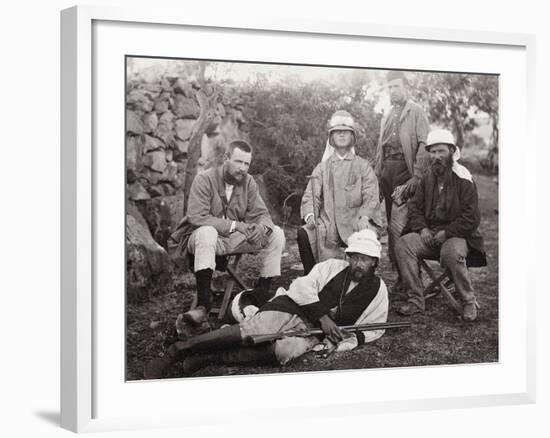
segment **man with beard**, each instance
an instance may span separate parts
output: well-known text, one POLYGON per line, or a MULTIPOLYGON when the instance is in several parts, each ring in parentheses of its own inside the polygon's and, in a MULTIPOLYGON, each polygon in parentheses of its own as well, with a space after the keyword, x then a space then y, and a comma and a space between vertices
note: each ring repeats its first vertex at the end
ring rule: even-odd
POLYGON ((478 230, 480 219, 477 190, 469 170, 456 162, 460 157, 460 152, 450 131, 441 129, 429 132, 426 148, 430 155, 431 169, 424 175, 410 204, 408 222, 403 235, 396 244, 395 250, 401 273, 408 289, 408 302, 398 309, 399 314, 408 315, 423 312, 425 308, 423 290, 418 271, 418 258, 439 257, 441 265, 450 271, 457 292, 463 303, 463 320, 472 321, 477 318, 477 304, 466 264, 466 256, 484 257, 483 240, 478 230))
POLYGON ((313 169, 312 177, 304 192, 301 205, 301 216, 306 224, 297 233, 298 246, 304 271, 307 275, 316 263, 331 258, 343 258, 345 243, 353 232, 368 228, 375 229, 381 226, 378 182, 369 161, 355 154, 356 132, 354 119, 348 111, 338 110, 331 117, 328 123, 328 137, 325 151, 322 161, 313 169))
POLYGON ((423 172, 425 152, 424 148, 429 129, 428 119, 423 109, 409 98, 409 83, 404 73, 400 71, 390 71, 387 75, 387 85, 392 107, 382 120, 375 161, 375 172, 380 182, 381 191, 384 199, 388 229, 388 250, 390 259, 394 268, 398 270, 398 280, 394 288, 398 290, 403 288, 402 281, 395 258, 395 244, 401 235, 407 221, 407 200, 412 197, 423 172))
POLYGON ((284 232, 273 223, 254 179, 248 173, 252 155, 252 147, 244 140, 234 140, 228 145, 223 164, 209 169, 195 177, 190 190, 187 213, 174 236, 181 251, 180 257, 185 257, 187 252, 194 254, 194 269, 197 287, 197 307, 185 313, 184 319, 195 324, 205 321, 212 304, 211 289, 211 282, 216 263, 215 256, 224 254, 257 252, 260 265, 260 277, 255 292, 259 302, 265 302, 272 296, 269 292, 272 278, 280 275, 281 256, 285 243, 284 232))
POLYGON ((271 334, 291 330, 304 330, 313 326, 320 327, 326 336, 325 341, 333 351, 348 351, 364 343, 373 341, 383 335, 383 330, 365 331, 351 334, 344 332, 338 325, 345 325, 386 322, 388 310, 387 289, 384 282, 374 274, 380 257, 381 246, 373 230, 362 230, 351 235, 348 240, 347 254, 348 260, 330 259, 315 265, 308 275, 294 280, 288 289, 279 288, 275 297, 261 307, 257 313, 237 325, 229 326, 176 343, 169 347, 166 355, 149 363, 145 371, 145 378, 161 378, 175 361, 183 361, 184 374, 188 375, 208 365, 238 365, 285 364, 317 346, 320 342, 319 337, 284 337, 268 344, 255 347, 243 347, 243 340, 246 336, 271 334))

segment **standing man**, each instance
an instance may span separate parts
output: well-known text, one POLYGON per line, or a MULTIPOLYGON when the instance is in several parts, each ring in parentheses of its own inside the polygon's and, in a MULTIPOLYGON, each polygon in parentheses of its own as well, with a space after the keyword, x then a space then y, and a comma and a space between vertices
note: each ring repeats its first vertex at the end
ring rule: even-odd
POLYGON ((315 263, 332 258, 343 258, 345 243, 354 231, 379 227, 381 223, 378 182, 370 163, 365 159, 355 155, 354 148, 356 141, 356 133, 354 120, 348 112, 340 110, 335 112, 329 120, 327 148, 323 161, 316 166, 302 198, 301 213, 305 226, 298 230, 298 245, 305 275, 309 274, 315 263))
POLYGON ((423 287, 418 275, 418 259, 436 256, 440 258, 441 265, 450 271, 457 291, 463 303, 463 320, 472 321, 477 318, 477 305, 466 263, 466 257, 475 257, 485 262, 483 240, 478 230, 480 219, 477 189, 470 173, 465 167, 457 163, 460 156, 460 152, 450 131, 439 129, 429 133, 426 149, 430 155, 431 167, 422 178, 410 206, 408 223, 405 229, 408 233, 399 239, 395 248, 400 270, 408 290, 408 302, 399 308, 398 312, 405 315, 423 312, 425 308, 424 301, 423 287))
POLYGON ((248 173, 252 157, 252 147, 244 140, 234 140, 229 144, 221 166, 211 168, 196 176, 191 186, 186 217, 182 220, 175 237, 181 252, 194 254, 194 270, 197 286, 197 307, 184 314, 184 318, 193 323, 198 324, 205 320, 212 303, 211 281, 215 265, 215 256, 233 253, 258 252, 258 260, 260 264, 260 278, 255 292, 262 295, 259 302, 265 302, 272 296, 269 292, 272 278, 280 275, 281 257, 285 242, 284 232, 273 223, 254 179, 248 173))
MULTIPOLYGON (((401 235, 407 221, 407 200, 413 196, 417 185, 422 175, 424 148, 429 129, 428 119, 423 109, 409 98, 407 77, 400 71, 390 71, 387 75, 387 84, 392 106, 390 111, 382 120, 375 162, 375 171, 380 183, 382 194, 384 199, 388 226, 388 246, 389 256, 393 266, 398 269, 397 263, 395 256, 395 244, 401 235)), ((401 276, 398 270, 398 280, 396 288, 402 287, 401 276)))
POLYGON ((387 322, 388 298, 386 285, 375 273, 380 256, 381 246, 373 230, 362 230, 351 235, 348 240, 347 254, 348 260, 330 259, 316 265, 308 275, 294 280, 288 289, 279 288, 275 297, 261 307, 257 313, 237 325, 229 326, 176 343, 169 347, 166 355, 149 363, 145 371, 145 378, 162 378, 173 363, 183 361, 184 373, 188 375, 208 365, 265 365, 285 364, 314 348, 320 341, 317 336, 297 337, 285 337, 274 342, 253 347, 243 347, 243 341, 247 336, 271 334, 287 331, 304 330, 313 326, 320 327, 326 336, 327 343, 336 351, 349 351, 365 343, 374 341, 383 335, 384 330, 364 331, 352 334, 344 332, 338 325, 346 325, 387 322))

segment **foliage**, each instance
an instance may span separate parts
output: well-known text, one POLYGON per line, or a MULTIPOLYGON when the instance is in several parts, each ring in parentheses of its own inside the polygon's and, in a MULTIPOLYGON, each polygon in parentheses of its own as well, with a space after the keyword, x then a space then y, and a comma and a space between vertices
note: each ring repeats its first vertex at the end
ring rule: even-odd
MULTIPOLYGON (((266 78, 260 76, 254 81, 239 86, 233 92, 245 97, 244 116, 251 123, 249 134, 255 149, 255 153, 250 172, 263 174, 270 191, 276 195, 276 204, 282 206, 285 199, 292 194, 301 194, 307 184, 307 177, 320 161, 326 145, 327 137, 327 121, 336 110, 342 109, 351 113, 356 122, 358 131, 356 149, 358 155, 368 158, 374 158, 380 115, 374 111, 374 102, 366 99, 366 94, 369 78, 367 74, 354 74, 341 81, 336 86, 323 81, 303 82, 297 77, 289 77, 283 82, 268 82, 266 78)), ((292 219, 296 222, 299 218, 296 210, 292 219)))

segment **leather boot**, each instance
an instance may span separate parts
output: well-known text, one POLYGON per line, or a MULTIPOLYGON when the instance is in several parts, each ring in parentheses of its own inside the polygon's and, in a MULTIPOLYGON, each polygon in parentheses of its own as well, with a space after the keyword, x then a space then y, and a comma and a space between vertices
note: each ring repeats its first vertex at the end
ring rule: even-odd
POLYGON ((297 240, 300 257, 304 268, 304 276, 308 274, 315 265, 315 260, 310 242, 306 231, 302 228, 299 228, 297 234, 297 240))
POLYGON ((197 293, 197 306, 204 306, 207 311, 210 310, 212 303, 212 295, 211 284, 213 273, 212 269, 207 268, 195 272, 197 293))
POLYGON ((189 375, 205 367, 213 365, 226 365, 230 366, 241 365, 269 365, 276 364, 277 360, 272 345, 265 345, 257 347, 244 347, 220 352, 196 354, 187 356, 183 362, 184 374, 189 375))
POLYGON ((222 350, 237 347, 242 344, 242 339, 239 325, 232 325, 199 335, 184 341, 174 343, 176 355, 182 360, 190 353, 203 352, 210 352, 216 350, 222 350))
POLYGON ((242 339, 239 325, 235 325, 226 327, 191 338, 185 341, 178 341, 171 345, 163 357, 155 358, 146 365, 143 376, 147 379, 159 379, 165 376, 166 374, 176 361, 185 361, 186 358, 194 353, 203 353, 208 352, 211 356, 217 350, 223 350, 237 347, 242 344, 242 339))
POLYGON ((182 315, 182 320, 194 326, 199 326, 208 320, 208 313, 212 305, 212 297, 211 284, 213 273, 212 269, 208 268, 195 272, 197 294, 196 307, 193 307, 182 315))

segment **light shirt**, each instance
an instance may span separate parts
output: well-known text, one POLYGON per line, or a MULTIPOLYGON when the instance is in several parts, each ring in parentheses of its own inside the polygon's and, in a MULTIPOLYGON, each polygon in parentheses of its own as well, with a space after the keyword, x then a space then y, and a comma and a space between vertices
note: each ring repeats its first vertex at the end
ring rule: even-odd
MULTIPOLYGON (((232 193, 234 189, 234 185, 231 185, 226 183, 225 186, 225 192, 227 201, 229 204, 230 198, 231 200, 232 193)), ((228 232, 232 233, 235 231, 236 223, 236 221, 232 221, 230 229, 230 231, 228 232)), ((228 219, 225 216, 224 214, 224 219, 228 219)))

